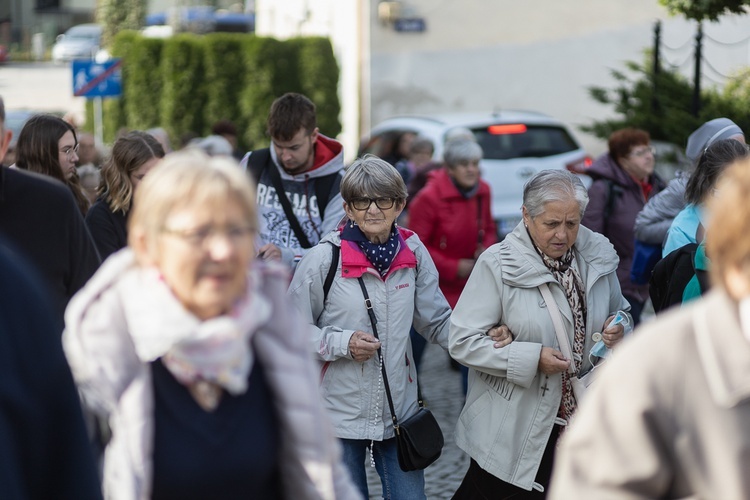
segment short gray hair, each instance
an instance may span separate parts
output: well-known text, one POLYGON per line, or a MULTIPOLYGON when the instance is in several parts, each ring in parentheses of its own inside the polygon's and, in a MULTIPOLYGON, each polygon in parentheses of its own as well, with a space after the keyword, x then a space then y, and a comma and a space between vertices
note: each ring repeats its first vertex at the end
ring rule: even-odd
POLYGON ((579 176, 566 170, 549 169, 541 171, 533 177, 525 184, 523 194, 523 205, 532 219, 543 213, 545 204, 550 202, 575 200, 579 204, 581 218, 585 212, 589 199, 587 191, 579 176))
POLYGON ((386 161, 374 155, 369 154, 355 160, 347 169, 340 186, 340 190, 342 197, 347 203, 356 198, 367 197, 389 197, 401 201, 405 201, 407 197, 407 190, 402 177, 396 169, 386 161))
POLYGON ((465 139, 457 139, 446 142, 443 158, 446 164, 450 167, 454 167, 463 162, 482 159, 483 151, 480 145, 475 142, 476 141, 465 139))

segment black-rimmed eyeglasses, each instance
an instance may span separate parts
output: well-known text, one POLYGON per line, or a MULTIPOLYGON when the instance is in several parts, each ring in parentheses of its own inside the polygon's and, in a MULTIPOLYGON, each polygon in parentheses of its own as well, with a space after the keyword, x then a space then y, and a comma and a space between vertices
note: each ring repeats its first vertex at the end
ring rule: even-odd
POLYGON ((355 198, 350 201, 351 206, 355 209, 360 211, 364 211, 369 209, 373 202, 379 209, 384 210, 390 209, 394 206, 395 202, 395 198, 389 197, 382 197, 380 198, 355 198))

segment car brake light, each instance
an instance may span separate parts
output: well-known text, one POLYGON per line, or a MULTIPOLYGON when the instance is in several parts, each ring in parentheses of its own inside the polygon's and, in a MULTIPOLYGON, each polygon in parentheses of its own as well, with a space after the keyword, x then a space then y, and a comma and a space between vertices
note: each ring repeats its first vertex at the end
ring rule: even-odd
POLYGON ((587 156, 573 162, 566 164, 566 169, 571 172, 581 174, 586 174, 589 167, 592 165, 593 161, 591 157, 587 155, 587 156))
POLYGON ((502 124, 500 125, 492 125, 488 127, 488 132, 493 135, 521 134, 527 131, 526 125, 522 124, 502 124))

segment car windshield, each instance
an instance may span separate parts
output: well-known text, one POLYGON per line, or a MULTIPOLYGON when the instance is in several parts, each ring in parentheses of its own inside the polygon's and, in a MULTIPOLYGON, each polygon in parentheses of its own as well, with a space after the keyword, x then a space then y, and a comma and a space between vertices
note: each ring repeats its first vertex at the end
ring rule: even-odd
POLYGON ((66 39, 71 40, 76 40, 85 41, 91 40, 96 41, 99 37, 98 31, 92 30, 71 30, 66 33, 66 39))
POLYGON ((543 126, 519 124, 499 124, 485 127, 471 129, 483 151, 483 159, 504 159, 552 156, 576 150, 579 146, 564 128, 553 126, 543 126))

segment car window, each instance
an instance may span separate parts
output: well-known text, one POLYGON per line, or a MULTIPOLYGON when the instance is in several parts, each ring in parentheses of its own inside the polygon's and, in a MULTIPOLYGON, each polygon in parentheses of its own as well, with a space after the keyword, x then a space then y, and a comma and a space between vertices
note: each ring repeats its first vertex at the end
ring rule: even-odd
POLYGON ((564 128, 553 126, 544 126, 517 124, 498 124, 485 127, 471 129, 483 150, 485 159, 504 159, 534 157, 546 157, 573 151, 580 147, 564 128))
POLYGON ((393 154, 393 152, 399 137, 403 134, 409 132, 417 134, 418 132, 414 130, 399 129, 397 130, 388 130, 372 136, 367 141, 360 145, 358 156, 361 156, 365 154, 372 154, 381 158, 385 158, 393 154))
POLYGON ((97 41, 100 36, 100 32, 95 29, 81 29, 71 28, 66 34, 66 39, 73 40, 90 40, 97 41))

